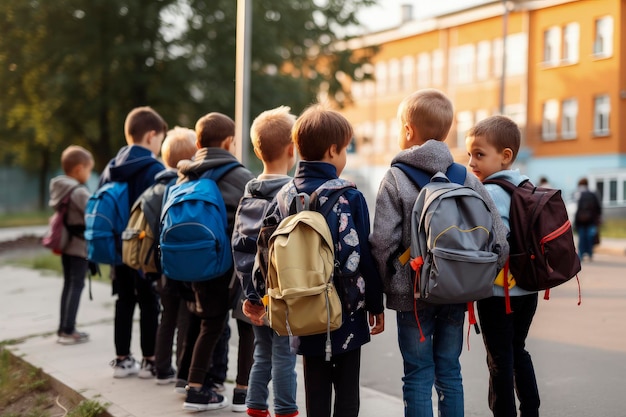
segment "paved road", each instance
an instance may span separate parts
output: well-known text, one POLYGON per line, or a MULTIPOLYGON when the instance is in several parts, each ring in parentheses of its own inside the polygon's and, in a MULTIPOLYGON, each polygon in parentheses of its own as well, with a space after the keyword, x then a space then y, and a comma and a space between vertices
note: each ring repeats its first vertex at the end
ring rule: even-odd
MULTIPOLYGON (((577 305, 577 285, 575 279, 553 290, 549 301, 540 299, 538 311, 535 317, 528 341, 528 349, 533 357, 542 400, 541 417, 626 417, 624 380, 626 372, 626 257, 598 254, 593 263, 585 262, 579 275, 582 292, 582 305, 577 305)), ((395 315, 387 309, 386 314, 386 330, 364 349, 362 372, 362 385, 396 396, 401 396, 402 363, 396 340, 395 315)), ((487 394, 488 374, 485 363, 485 353, 481 337, 472 332, 470 339, 470 350, 465 346, 461 357, 462 361, 465 393, 465 409, 467 417, 482 417, 490 415, 486 400, 487 394)))

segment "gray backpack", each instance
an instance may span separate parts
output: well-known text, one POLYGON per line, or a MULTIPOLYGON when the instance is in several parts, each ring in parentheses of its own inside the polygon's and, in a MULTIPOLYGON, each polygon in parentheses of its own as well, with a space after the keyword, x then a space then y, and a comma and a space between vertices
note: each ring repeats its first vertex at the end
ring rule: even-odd
POLYGON ((410 249, 411 267, 416 273, 414 284, 416 298, 434 304, 466 303, 493 296, 493 284, 497 271, 497 263, 499 248, 496 244, 491 211, 481 196, 471 188, 463 186, 467 170, 462 165, 452 164, 446 174, 440 172, 432 176, 405 164, 393 164, 404 172, 421 189, 411 213, 411 245, 410 249))

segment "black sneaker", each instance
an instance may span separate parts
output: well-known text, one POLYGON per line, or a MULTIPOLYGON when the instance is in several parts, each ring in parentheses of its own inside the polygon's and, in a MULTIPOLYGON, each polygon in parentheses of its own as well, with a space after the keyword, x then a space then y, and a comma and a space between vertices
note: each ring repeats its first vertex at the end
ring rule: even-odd
POLYGON ((228 399, 212 390, 207 387, 196 388, 188 387, 186 399, 183 405, 183 410, 197 411, 214 410, 223 408, 228 405, 228 399))
POLYGON ((239 388, 234 388, 233 392, 232 403, 232 412, 246 412, 247 408, 245 403, 246 401, 247 389, 239 388))
POLYGON ((157 369, 156 374, 156 384, 161 385, 166 385, 170 383, 174 383, 177 381, 176 376, 176 372, 174 368, 170 367, 168 371, 162 375, 157 369))

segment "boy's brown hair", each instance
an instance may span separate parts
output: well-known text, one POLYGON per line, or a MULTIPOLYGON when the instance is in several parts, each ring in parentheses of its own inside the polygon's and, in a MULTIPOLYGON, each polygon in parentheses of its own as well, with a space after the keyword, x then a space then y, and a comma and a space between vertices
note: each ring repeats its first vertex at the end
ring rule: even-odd
POLYGON ((167 123, 165 121, 155 110, 148 106, 141 107, 137 107, 130 111, 125 120, 124 129, 126 139, 134 144, 141 142, 145 134, 151 131, 165 134, 168 129, 167 123))
POLYGON ((61 158, 61 165, 63 170, 66 175, 70 174, 75 167, 79 165, 86 165, 84 166, 92 165, 94 162, 93 156, 89 151, 82 147, 77 145, 71 145, 66 148, 62 153, 61 158))
POLYGON ((286 106, 282 106, 262 112, 256 117, 253 122, 250 129, 251 142, 264 162, 272 162, 281 157, 286 147, 292 143, 291 132, 296 120, 296 116, 290 113, 290 107, 286 106))
POLYGON ((467 132, 466 137, 483 137, 490 145, 494 147, 500 152, 507 148, 511 149, 512 153, 512 158, 511 162, 515 161, 517 155, 519 151, 521 140, 521 134, 519 128, 515 122, 508 117, 500 115, 494 115, 480 121, 467 132))
POLYGON ((165 139, 161 147, 161 154, 164 164, 169 168, 176 168, 179 161, 192 158, 196 151, 196 133, 191 129, 177 126, 169 131, 168 131, 165 139))
POLYGON ((323 159, 325 154, 332 145, 336 145, 338 152, 348 146, 353 136, 353 128, 347 119, 339 113, 333 110, 328 109, 321 105, 317 104, 311 106, 304 111, 296 121, 292 131, 292 139, 295 144, 302 159, 306 161, 318 161, 323 159))
POLYGON ((418 132, 420 137, 424 142, 430 139, 441 141, 445 140, 451 127, 454 115, 453 105, 446 95, 440 91, 435 89, 421 89, 404 98, 398 109, 398 116, 403 125, 407 123, 411 124, 418 132))
POLYGON ((195 130, 197 141, 201 147, 219 147, 224 140, 229 137, 234 136, 235 132, 235 123, 231 118, 223 114, 216 112, 211 112, 198 120, 195 126, 195 130))

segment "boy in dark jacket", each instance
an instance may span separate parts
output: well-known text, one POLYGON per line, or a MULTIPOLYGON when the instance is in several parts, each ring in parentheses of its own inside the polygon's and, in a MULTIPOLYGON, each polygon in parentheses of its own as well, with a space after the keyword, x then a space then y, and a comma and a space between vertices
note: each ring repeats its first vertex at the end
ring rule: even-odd
MULTIPOLYGON (((229 286, 234 270, 232 269, 222 276, 208 281, 193 282, 195 298, 195 313, 201 318, 200 331, 194 345, 188 379, 187 393, 183 408, 187 410, 199 411, 223 408, 228 404, 228 399, 203 384, 211 364, 211 359, 217 342, 224 329, 225 322, 230 308, 229 297, 229 286)), ((179 164, 179 183, 198 178, 207 171, 236 161, 234 136, 235 126, 234 121, 225 115, 214 112, 206 115, 198 120, 195 127, 197 140, 195 145, 199 148, 192 161, 185 161, 179 164)), ((253 174, 243 166, 239 166, 226 173, 217 183, 225 204, 228 223, 227 235, 232 235, 235 213, 247 182, 254 178, 253 174)))
MULTIPOLYGON (((286 336, 279 336, 263 322, 265 310, 261 300, 265 292, 265 281, 253 279, 252 271, 257 249, 257 237, 263 222, 265 211, 280 188, 292 179, 286 174, 295 165, 295 152, 291 136, 291 129, 295 121, 295 116, 289 113, 289 107, 282 106, 262 113, 253 121, 250 134, 255 154, 263 163, 263 173, 248 183, 236 215, 232 243, 236 272, 241 282, 245 299, 242 312, 253 322, 254 342, 254 359, 249 377, 247 397, 243 411, 254 417, 268 417, 268 383, 273 380, 274 408, 276 417, 291 417, 297 415, 296 392, 297 376, 295 370, 296 357, 290 348, 290 338, 286 336)), ((237 399, 234 395, 233 408, 237 399)))
MULTIPOLYGON (((326 334, 299 337, 298 353, 303 356, 307 417, 331 417, 333 390, 334 392, 334 413, 345 417, 358 416, 360 404, 359 386, 361 346, 370 341, 370 334, 378 334, 384 330, 384 318, 382 298, 382 283, 375 267, 368 240, 370 229, 369 211, 362 193, 354 188, 347 188, 333 208, 327 220, 335 242, 335 261, 341 274, 334 277, 335 286, 342 289, 338 293, 355 295, 355 300, 342 298, 343 325, 331 333, 331 358, 327 362, 325 354, 326 334)), ((278 224, 285 216, 281 207, 290 207, 294 194, 290 192, 294 186, 298 193, 310 194, 324 184, 330 189, 354 184, 338 178, 346 165, 347 149, 353 135, 352 125, 338 112, 315 105, 306 110, 298 119, 292 131, 292 138, 302 159, 298 166, 293 182, 285 185, 278 193, 275 201, 268 209, 265 225, 278 224)), ((310 256, 320 256, 317 252, 310 256)))
MULTIPOLYGON (((114 377, 119 378, 135 375, 145 378, 152 378, 155 373, 154 359, 155 341, 158 322, 159 302, 152 282, 144 278, 135 270, 123 264, 112 267, 112 278, 113 294, 117 294, 114 325, 116 358, 110 363, 114 370, 114 377), (143 357, 141 368, 131 354, 130 349, 134 310, 137 303, 141 311, 140 318, 141 346, 143 357)), ((122 147, 115 158, 111 160, 100 176, 99 187, 111 181, 128 183, 129 203, 128 211, 141 193, 155 182, 155 175, 165 168, 156 158, 167 130, 167 124, 157 112, 149 107, 139 107, 134 109, 127 115, 124 130, 127 146, 122 147)))

